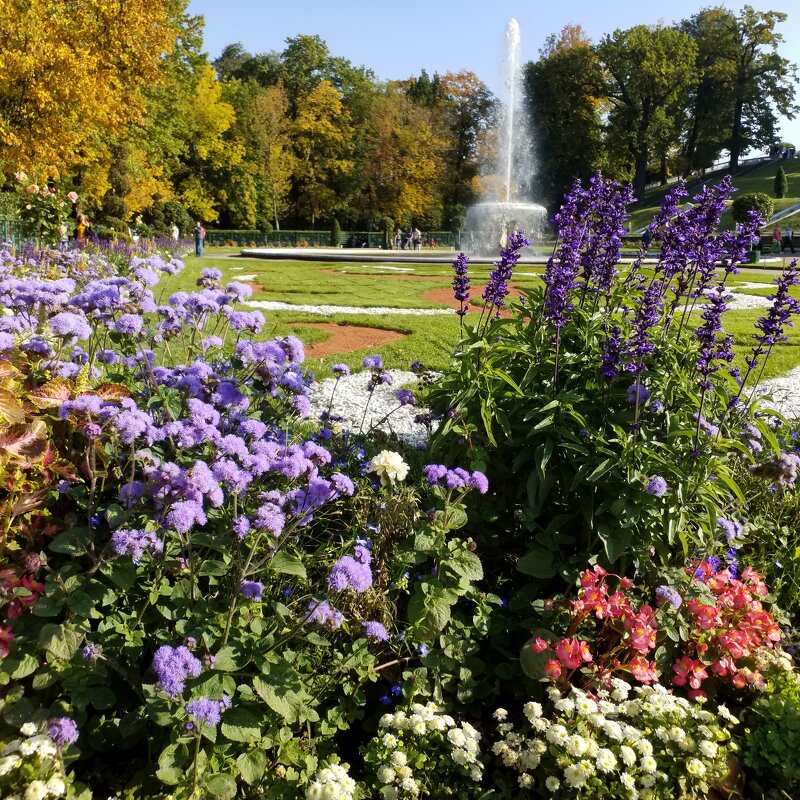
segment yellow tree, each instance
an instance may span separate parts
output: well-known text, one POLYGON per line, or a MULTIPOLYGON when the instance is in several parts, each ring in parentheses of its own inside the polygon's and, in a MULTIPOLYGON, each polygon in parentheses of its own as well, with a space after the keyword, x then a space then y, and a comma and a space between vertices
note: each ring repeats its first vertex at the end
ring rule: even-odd
POLYGON ((121 132, 131 122, 140 118, 143 108, 141 89, 158 78, 160 60, 173 46, 177 32, 173 13, 179 0, 84 0, 74 3, 61 0, 0 0, 0 158, 7 172, 19 167, 26 169, 49 169, 56 173, 92 159, 88 149, 101 132, 106 135, 121 132))
POLYGON ((368 156, 365 161, 362 200, 364 211, 383 214, 404 225, 415 219, 428 220, 440 216, 442 182, 445 171, 445 155, 450 141, 436 124, 436 116, 428 109, 418 106, 394 87, 389 87, 384 94, 376 98, 371 109, 372 127, 368 156))
POLYGON ((317 217, 330 215, 342 199, 337 191, 339 182, 351 174, 355 165, 351 158, 354 133, 350 115, 344 106, 340 94, 329 81, 323 80, 303 98, 298 103, 297 114, 291 128, 297 161, 295 171, 295 188, 298 210, 310 218, 313 227, 317 217))
POLYGON ((265 184, 266 192, 275 229, 280 230, 279 216, 287 210, 287 201, 291 185, 291 177, 296 168, 296 160, 291 148, 289 133, 290 125, 288 96, 282 84, 279 83, 259 91, 253 99, 248 118, 249 127, 258 149, 258 166, 265 184))

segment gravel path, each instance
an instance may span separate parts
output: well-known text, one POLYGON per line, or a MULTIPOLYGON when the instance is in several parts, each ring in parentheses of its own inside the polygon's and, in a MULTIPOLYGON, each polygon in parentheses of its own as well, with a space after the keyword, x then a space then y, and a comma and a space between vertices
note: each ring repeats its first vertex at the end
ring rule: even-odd
POLYGON ((334 401, 330 413, 346 418, 345 426, 356 432, 360 430, 365 407, 367 411, 362 430, 366 432, 373 427, 387 433, 393 433, 401 440, 413 446, 425 444, 427 440, 427 431, 424 425, 414 422, 414 418, 420 411, 414 406, 400 406, 395 393, 403 385, 417 382, 418 376, 411 371, 390 370, 394 383, 390 385, 380 385, 375 389, 367 407, 368 387, 372 372, 366 370, 340 379, 329 378, 311 385, 309 393, 313 411, 317 415, 328 410, 332 393, 335 387, 334 401))
POLYGON ((800 367, 796 367, 784 376, 770 379, 762 382, 757 390, 762 394, 766 394, 770 396, 766 404, 790 419, 800 419, 800 367))
POLYGON ((454 310, 431 308, 422 309, 408 308, 380 307, 361 307, 330 305, 294 304, 277 301, 266 301, 252 300, 245 303, 249 306, 271 311, 291 311, 316 314, 325 316, 344 315, 357 315, 376 316, 391 315, 414 316, 429 316, 452 315, 454 310))

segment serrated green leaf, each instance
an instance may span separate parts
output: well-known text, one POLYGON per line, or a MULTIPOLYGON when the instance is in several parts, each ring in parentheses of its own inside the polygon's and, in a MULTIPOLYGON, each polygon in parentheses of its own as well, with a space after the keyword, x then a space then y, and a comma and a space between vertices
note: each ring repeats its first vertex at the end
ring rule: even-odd
POLYGON ((222 718, 221 729, 222 734, 228 739, 235 742, 250 743, 261 740, 261 728, 259 718, 252 712, 245 708, 234 708, 225 712, 222 718))
POLYGON ((305 579, 307 575, 305 567, 298 556, 280 550, 269 562, 269 567, 274 571, 283 574, 294 575, 305 579))

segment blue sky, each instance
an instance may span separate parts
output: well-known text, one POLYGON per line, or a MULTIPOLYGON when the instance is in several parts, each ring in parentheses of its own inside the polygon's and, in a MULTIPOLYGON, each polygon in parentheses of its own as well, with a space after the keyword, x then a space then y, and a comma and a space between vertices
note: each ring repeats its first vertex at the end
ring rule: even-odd
MULTIPOLYGON (((286 38, 302 34, 316 34, 326 41, 332 53, 372 69, 380 79, 396 79, 419 73, 423 67, 430 73, 465 69, 473 71, 493 89, 499 81, 499 62, 505 24, 514 16, 521 25, 523 60, 534 60, 546 37, 569 23, 580 23, 594 42, 615 29, 641 24, 670 23, 690 16, 704 6, 717 5, 713 0, 672 0, 668 3, 649 0, 560 0, 489 1, 463 0, 410 0, 393 4, 380 0, 234 0, 190 0, 190 12, 205 16, 205 50, 215 59, 227 43, 240 42, 251 52, 282 51, 286 38)), ((780 29, 786 40, 781 48, 783 56, 800 65, 800 0, 749 1, 758 10, 784 11, 790 16, 780 29)), ((782 136, 800 146, 800 116, 792 121, 784 119, 781 128, 782 136)), ((745 3, 721 3, 737 13, 745 3)))

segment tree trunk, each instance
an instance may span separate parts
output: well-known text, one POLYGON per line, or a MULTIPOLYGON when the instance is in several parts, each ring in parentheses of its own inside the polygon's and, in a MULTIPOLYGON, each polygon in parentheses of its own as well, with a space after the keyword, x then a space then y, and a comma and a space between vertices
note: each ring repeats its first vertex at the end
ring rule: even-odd
POLYGON ((665 186, 667 183, 668 176, 667 175, 667 162, 666 153, 662 152, 660 159, 660 185, 665 186))
POLYGON ((738 169, 740 156, 743 146, 742 127, 743 101, 739 98, 737 98, 734 109, 734 116, 730 144, 730 152, 729 169, 732 174, 736 173, 738 169))
POLYGON ((639 203, 644 201, 647 173, 648 157, 647 150, 645 149, 637 154, 635 165, 635 173, 633 185, 636 198, 639 203))

